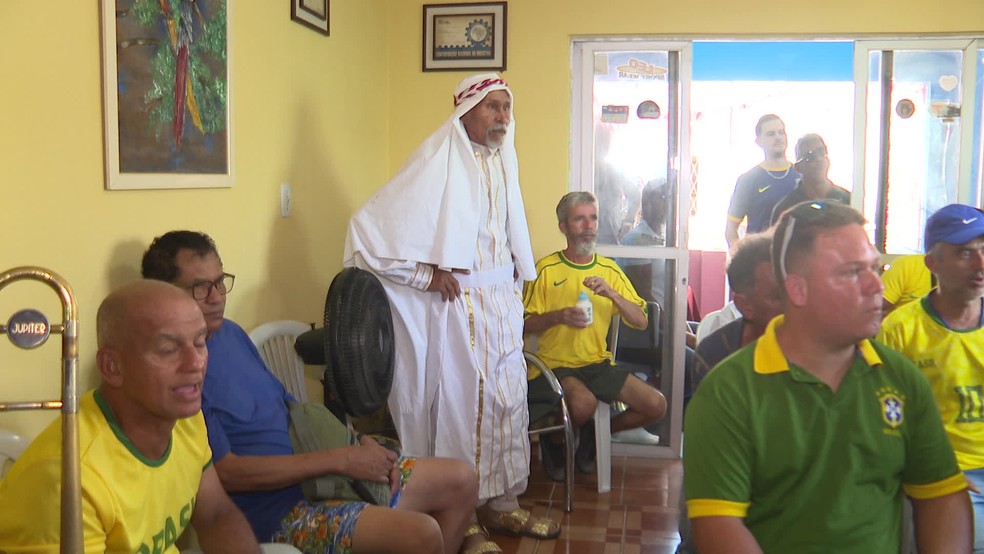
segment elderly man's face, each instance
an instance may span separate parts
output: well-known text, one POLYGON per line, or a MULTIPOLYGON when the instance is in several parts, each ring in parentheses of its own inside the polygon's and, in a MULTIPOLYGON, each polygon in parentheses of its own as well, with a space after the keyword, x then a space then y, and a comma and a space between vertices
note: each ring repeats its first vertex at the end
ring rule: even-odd
POLYGON ((124 394, 152 416, 171 422, 194 415, 201 410, 201 393, 207 364, 206 325, 201 312, 192 300, 177 291, 172 295, 158 293, 144 305, 131 308, 132 314, 127 321, 126 340, 121 340, 119 347, 113 348, 114 368, 119 371, 124 394))
POLYGON ((979 237, 959 245, 949 244, 940 242, 933 246, 929 254, 925 258, 926 265, 937 278, 940 291, 957 299, 969 302, 984 296, 984 237, 979 237))
POLYGON ((508 125, 511 120, 511 102, 509 94, 504 89, 489 92, 481 102, 460 118, 471 141, 484 145, 490 148, 497 148, 503 145, 508 125))
POLYGON ((593 203, 582 203, 573 207, 568 215, 567 220, 559 224, 560 229, 567 239, 568 246, 572 247, 580 255, 588 255, 593 253, 596 245, 598 224, 598 212, 597 205, 593 203))

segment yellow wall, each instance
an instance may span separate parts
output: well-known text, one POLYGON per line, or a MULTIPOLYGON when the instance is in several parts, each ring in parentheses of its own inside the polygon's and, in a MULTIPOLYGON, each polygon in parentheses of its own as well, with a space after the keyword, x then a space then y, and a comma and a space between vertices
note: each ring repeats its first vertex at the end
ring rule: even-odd
MULTIPOLYGON (((247 328, 266 320, 285 318, 319 321, 329 280, 339 269, 345 225, 353 210, 397 169, 416 145, 450 113, 451 90, 465 74, 420 72, 420 0, 331 0, 331 38, 326 38, 289 20, 286 1, 259 0, 232 2, 230 17, 236 186, 227 190, 105 191, 103 187, 103 141, 98 2, 0 0, 0 119, 0 269, 26 264, 47 266, 64 275, 75 289, 81 310, 82 389, 94 384, 94 315, 99 302, 110 289, 136 276, 140 255, 151 237, 173 228, 204 229, 216 238, 228 270, 239 275, 227 312, 247 328), (279 218, 278 191, 281 182, 291 182, 295 195, 294 216, 279 218)), ((514 0, 509 2, 508 69, 505 75, 517 94, 518 139, 526 201, 537 255, 555 248, 561 243, 551 216, 556 199, 567 189, 570 91, 570 41, 572 36, 647 34, 652 36, 835 35, 878 33, 981 33, 984 29, 984 4, 979 0, 947 0, 931 5, 923 1, 839 0, 779 5, 774 2, 611 0, 514 0)), ((0 398, 7 400, 58 396, 58 337, 36 352, 22 352, 0 339, 0 398)), ((16 283, 0 293, 0 322, 21 307, 38 307, 57 320, 55 298, 35 284, 16 283)), ((53 414, 0 414, 0 426, 33 436, 53 414)))
MULTIPOLYGON (((697 0, 686 2, 647 0, 515 0, 508 2, 507 69, 503 74, 515 93, 515 111, 522 182, 535 254, 540 257, 564 245, 557 227, 553 209, 562 194, 568 191, 572 37, 628 35, 654 37, 741 37, 749 35, 779 37, 833 37, 886 34, 966 33, 980 35, 984 30, 984 3, 979 0, 945 0, 931 6, 920 0, 843 0, 777 3, 770 0, 697 0)), ((451 111, 450 94, 462 73, 420 73, 420 19, 423 1, 390 0, 390 75, 392 79, 390 153, 391 170, 399 167, 421 137, 422 129, 430 130, 451 111)))
MULTIPOLYGON (((387 176, 387 35, 378 28, 386 22, 384 0, 332 0, 330 38, 290 21, 288 1, 230 1, 232 96, 236 183, 231 189, 154 191, 104 191, 100 21, 99 1, 0 1, 0 198, 0 270, 26 264, 47 266, 67 278, 77 295, 81 313, 82 390, 94 385, 95 310, 108 290, 138 276, 140 256, 151 238, 173 228, 203 229, 216 239, 228 271, 238 275, 227 313, 248 329, 265 320, 284 318, 320 321, 329 280, 341 268, 342 240, 349 215, 387 176), (291 182, 295 194, 294 215, 286 220, 279 216, 279 184, 291 182)), ((39 351, 21 352, 0 338, 0 398, 8 401, 58 397, 59 338, 55 337, 39 351)), ((40 307, 52 320, 61 320, 55 297, 36 284, 16 283, 0 292, 0 322, 23 307, 40 307)), ((0 427, 34 436, 54 413, 0 414, 0 427)))

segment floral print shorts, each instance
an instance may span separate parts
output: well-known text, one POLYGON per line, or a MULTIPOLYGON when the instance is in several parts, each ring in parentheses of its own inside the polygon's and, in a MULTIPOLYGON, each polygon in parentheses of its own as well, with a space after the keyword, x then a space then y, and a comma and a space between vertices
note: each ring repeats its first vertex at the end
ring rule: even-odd
MULTIPOLYGON (((305 553, 350 554, 352 550, 352 536, 354 532, 355 523, 368 503, 355 501, 337 500, 318 502, 302 500, 281 521, 280 528, 272 538, 273 542, 291 544, 305 553)), ((398 462, 401 486, 392 497, 389 507, 393 508, 398 504, 411 474, 415 459, 410 457, 401 457, 398 462)))

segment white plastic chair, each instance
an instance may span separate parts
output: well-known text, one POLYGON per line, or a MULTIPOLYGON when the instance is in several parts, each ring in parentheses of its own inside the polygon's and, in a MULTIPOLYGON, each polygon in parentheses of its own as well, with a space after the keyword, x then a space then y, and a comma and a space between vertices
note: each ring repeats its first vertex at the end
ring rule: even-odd
POLYGON ((289 320, 281 320, 265 323, 252 330, 249 335, 267 366, 277 377, 293 397, 300 402, 307 402, 307 394, 305 380, 304 363, 293 347, 296 337, 312 329, 310 325, 299 321, 289 320))
POLYGON ((28 445, 30 441, 6 430, 0 429, 0 481, 3 478, 13 463, 22 453, 28 445))

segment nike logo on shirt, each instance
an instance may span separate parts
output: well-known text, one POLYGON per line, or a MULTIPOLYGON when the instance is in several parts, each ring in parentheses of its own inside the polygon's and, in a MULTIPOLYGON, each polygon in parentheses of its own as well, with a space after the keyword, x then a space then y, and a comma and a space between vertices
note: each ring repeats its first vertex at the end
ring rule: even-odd
POLYGON ((567 278, 564 279, 560 281, 554 281, 552 285, 556 287, 559 286, 567 281, 567 278))
POLYGON ((759 188, 757 192, 762 193, 771 188, 771 185, 761 188, 759 188))
POLYGON ((962 221, 965 225, 977 220, 978 218, 974 217, 976 218, 967 219, 963 219, 962 221))

